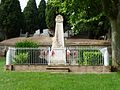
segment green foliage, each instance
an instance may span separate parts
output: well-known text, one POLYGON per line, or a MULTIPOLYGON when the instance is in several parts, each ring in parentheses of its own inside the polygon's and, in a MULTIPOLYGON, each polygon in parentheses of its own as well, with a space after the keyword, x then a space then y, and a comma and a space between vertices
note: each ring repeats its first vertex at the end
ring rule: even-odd
POLYGON ((103 65, 103 60, 102 53, 98 50, 96 50, 92 49, 94 50, 90 49, 80 49, 78 53, 79 56, 78 57, 80 58, 76 58, 76 59, 80 66, 81 65, 103 65))
POLYGON ((45 0, 41 0, 39 5, 38 8, 38 14, 39 24, 39 28, 42 33, 44 28, 45 30, 47 28, 45 18, 46 20, 45 14, 46 4, 45 0))
POLYGON ((5 38, 4 34, 0 32, 0 41, 4 40, 5 38))
POLYGON ((19 0, 2 0, 0 7, 0 28, 1 32, 5 34, 7 39, 8 38, 19 36, 20 29, 22 28, 23 24, 23 15, 22 14, 19 0))
POLYGON ((55 20, 57 8, 50 3, 49 4, 49 0, 48 1, 46 8, 46 22, 47 26, 49 29, 54 30, 55 26, 55 20))
POLYGON ((23 12, 25 20, 25 31, 26 31, 30 33, 34 33, 34 31, 38 29, 38 10, 36 5, 36 1, 34 0, 29 0, 26 7, 25 8, 23 12))
POLYGON ((69 16, 72 14, 69 12, 70 10, 67 11, 67 9, 66 5, 65 0, 49 0, 47 1, 46 14, 46 23, 48 28, 52 30, 56 29, 55 28, 55 19, 56 15, 61 14, 63 16, 64 20, 63 22, 64 26, 64 30, 70 30, 71 26, 71 24, 69 22, 69 16))
POLYGON ((112 66, 112 57, 110 57, 109 60, 109 65, 112 66))
POLYGON ((16 64, 22 64, 26 62, 28 58, 28 53, 20 53, 16 55, 15 56, 13 59, 13 63, 16 64))
POLYGON ((54 28, 54 22, 53 22, 55 18, 55 16, 54 15, 59 14, 62 14, 64 18, 64 29, 66 30, 70 30, 71 28, 72 27, 74 34, 78 35, 82 32, 85 31, 89 31, 90 33, 89 38, 96 38, 96 40, 99 36, 104 35, 105 35, 110 27, 108 19, 106 18, 104 14, 102 8, 102 4, 100 0, 94 0, 96 1, 90 0, 48 0, 47 8, 48 8, 47 12, 49 16, 48 15, 46 21, 49 29, 50 26, 53 26, 54 28), (49 10, 55 10, 51 7, 54 7, 56 11, 53 15, 51 15, 52 11, 49 10), (104 24, 100 25, 98 24, 102 22, 102 23, 104 24), (104 19, 101 18, 105 17, 104 19))
POLYGON ((101 58, 102 60, 102 53, 100 52, 95 52, 91 51, 93 52, 83 52, 84 63, 83 61, 84 65, 98 65, 100 61, 101 58))
POLYGON ((4 71, 5 59, 7 58, 3 57, 0 57, 0 70, 1 72, 4 71))
POLYGON ((29 47, 34 48, 38 48, 39 46, 36 42, 30 41, 26 41, 28 40, 24 41, 21 41, 16 43, 15 46, 15 47, 22 48, 31 48, 29 47))
POLYGON ((110 28, 108 20, 107 18, 101 19, 106 16, 104 14, 103 12, 101 6, 102 8, 102 5, 100 1, 98 0, 92 1, 94 0, 76 0, 76 2, 72 2, 71 0, 71 6, 69 8, 71 9, 69 9, 72 15, 71 14, 69 22, 72 24, 74 33, 76 34, 80 34, 81 31, 90 31, 91 33, 92 38, 99 38, 96 36, 100 36, 99 33, 100 29, 101 30, 103 31, 104 32, 100 34, 104 35, 109 28, 105 29, 103 29, 109 26, 110 28), (104 23, 100 26, 99 23, 102 22, 104 23), (105 27, 104 25, 106 22, 106 21, 108 22, 105 27))
MULTIPOLYGON (((21 60, 22 55, 26 57, 26 53, 28 57, 27 58, 27 63, 36 63, 39 59, 39 50, 33 49, 34 50, 29 49, 25 50, 26 49, 17 49, 16 52, 17 58, 20 58, 21 60), (33 57, 34 54, 34 59, 33 57)), ((22 42, 17 42, 15 45, 15 47, 20 48, 38 48, 39 46, 36 42, 30 41, 20 41, 22 42)), ((19 59, 18 62, 19 60, 18 64, 21 64, 19 63, 20 61, 19 59)), ((24 63, 26 62, 21 62, 24 63)), ((25 58, 25 60, 26 60, 26 59, 25 58)))

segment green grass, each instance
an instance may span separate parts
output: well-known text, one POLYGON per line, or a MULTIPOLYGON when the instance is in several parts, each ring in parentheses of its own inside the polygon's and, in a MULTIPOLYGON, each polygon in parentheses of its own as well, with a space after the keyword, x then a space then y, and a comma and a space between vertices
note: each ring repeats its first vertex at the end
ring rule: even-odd
POLYGON ((0 58, 0 90, 120 90, 120 73, 118 72, 119 73, 102 74, 80 74, 62 73, 55 73, 31 72, 18 72, 12 71, 14 72, 9 71, 5 71, 3 67, 4 67, 5 63, 5 61, 3 57, 1 60, 0 58))

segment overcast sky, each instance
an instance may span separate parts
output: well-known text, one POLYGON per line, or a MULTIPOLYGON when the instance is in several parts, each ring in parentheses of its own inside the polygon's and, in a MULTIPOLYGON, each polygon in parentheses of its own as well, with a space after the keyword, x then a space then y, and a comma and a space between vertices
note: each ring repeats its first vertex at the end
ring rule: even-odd
MULTIPOLYGON (((23 10, 27 4, 28 0, 18 0, 20 1, 21 9, 23 10)), ((41 0, 36 0, 37 6, 39 4, 41 0)), ((46 0, 46 1, 47 1, 48 0, 46 0)))

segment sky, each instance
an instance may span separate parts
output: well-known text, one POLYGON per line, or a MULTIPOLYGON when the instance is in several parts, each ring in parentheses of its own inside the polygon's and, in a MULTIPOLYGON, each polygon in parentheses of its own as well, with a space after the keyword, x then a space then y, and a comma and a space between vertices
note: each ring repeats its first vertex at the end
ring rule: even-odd
MULTIPOLYGON (((21 7, 22 11, 23 11, 23 10, 27 4, 28 0, 19 0, 20 2, 21 7)), ((39 4, 41 0, 36 0, 37 5, 38 7, 38 3, 39 4)), ((48 0, 46 0, 46 1, 47 1, 48 0)))

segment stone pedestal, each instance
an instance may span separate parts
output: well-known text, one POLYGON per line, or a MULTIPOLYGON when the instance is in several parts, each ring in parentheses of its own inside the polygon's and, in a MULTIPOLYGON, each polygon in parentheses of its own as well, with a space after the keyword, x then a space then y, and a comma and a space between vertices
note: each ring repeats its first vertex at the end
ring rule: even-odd
POLYGON ((53 50, 52 48, 51 55, 50 65, 66 65, 66 49, 64 48, 54 48, 53 50))
POLYGON ((63 31, 64 33, 63 26, 63 17, 61 15, 57 15, 55 21, 56 21, 55 34, 55 35, 52 39, 52 44, 51 55, 49 64, 52 65, 66 65, 66 50, 64 46, 64 35, 63 31))

